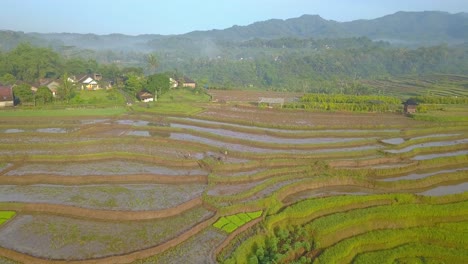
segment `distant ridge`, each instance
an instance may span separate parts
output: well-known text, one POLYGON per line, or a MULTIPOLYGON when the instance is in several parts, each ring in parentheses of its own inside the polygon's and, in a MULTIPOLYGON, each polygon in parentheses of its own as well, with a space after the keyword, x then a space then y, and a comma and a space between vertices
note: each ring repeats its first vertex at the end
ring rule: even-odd
POLYGON ((37 45, 62 46, 74 46, 87 49, 110 49, 125 50, 129 49, 150 50, 160 47, 168 47, 177 42, 206 43, 206 40, 239 42, 254 39, 303 38, 313 38, 317 39, 332 38, 365 37, 375 40, 382 40, 397 44, 410 46, 433 45, 444 43, 451 44, 457 44, 468 42, 468 13, 451 14, 446 12, 432 11, 423 12, 400 12, 371 20, 357 20, 349 22, 339 22, 325 19, 317 15, 304 15, 300 17, 283 20, 279 19, 271 19, 266 21, 258 22, 245 26, 234 26, 221 30, 195 31, 186 34, 165 36, 153 34, 131 36, 120 34, 99 35, 91 34, 61 33, 31 33, 15 32, 6 30, 0 31, 0 49, 9 49, 21 42, 27 41, 37 45))
POLYGON ((245 40, 255 38, 273 39, 286 37, 303 38, 334 38, 357 37, 367 37, 371 39, 384 39, 400 41, 425 42, 429 43, 436 42, 463 42, 468 41, 468 13, 463 13, 451 14, 446 12, 432 11, 427 11, 423 12, 399 12, 379 18, 368 20, 357 20, 349 22, 340 22, 324 19, 317 15, 304 15, 300 17, 285 20, 273 19, 261 22, 257 22, 247 26, 234 26, 230 28, 222 30, 202 31, 197 31, 186 34, 183 36, 195 38, 205 37, 226 39, 227 40, 245 40))

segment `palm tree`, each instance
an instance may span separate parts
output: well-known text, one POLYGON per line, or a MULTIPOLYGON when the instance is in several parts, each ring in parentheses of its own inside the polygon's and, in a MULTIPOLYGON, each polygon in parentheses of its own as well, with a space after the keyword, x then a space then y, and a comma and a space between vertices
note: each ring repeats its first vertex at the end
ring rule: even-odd
POLYGON ((155 54, 149 54, 146 59, 148 66, 149 71, 150 69, 150 73, 154 73, 158 67, 159 65, 158 59, 157 58, 155 54))

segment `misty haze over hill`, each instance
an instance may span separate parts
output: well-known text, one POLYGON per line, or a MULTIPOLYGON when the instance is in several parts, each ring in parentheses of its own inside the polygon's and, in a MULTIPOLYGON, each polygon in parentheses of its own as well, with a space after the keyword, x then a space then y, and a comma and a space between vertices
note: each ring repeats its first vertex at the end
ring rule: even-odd
MULTIPOLYGON (((155 72, 189 76, 203 86, 227 88, 251 88, 322 92, 345 91, 349 93, 373 89, 358 80, 372 80, 383 78, 437 74, 452 74, 465 75, 468 70, 468 13, 451 14, 444 12, 400 12, 372 20, 359 20, 348 22, 338 22, 324 19, 316 15, 305 15, 285 20, 274 19, 245 26, 235 26, 222 30, 196 31, 181 35, 145 35, 131 36, 120 34, 98 35, 93 34, 53 33, 46 34, 0 31, 0 67, 3 56, 4 72, 16 73, 12 60, 23 61, 17 49, 18 43, 27 42, 34 46, 51 48, 61 58, 49 75, 61 76, 62 71, 77 74, 98 72, 106 76, 135 72, 149 75, 155 72), (150 56, 157 59, 156 67, 149 60, 150 56)), ((32 64, 36 63, 36 59, 31 59, 32 64)))
POLYGON ((217 42, 232 42, 236 43, 254 39, 263 39, 267 40, 283 38, 308 39, 366 37, 372 40, 382 40, 394 44, 413 47, 434 45, 445 43, 450 45, 468 42, 468 13, 449 14, 445 12, 429 11, 427 12, 401 12, 370 20, 359 20, 348 22, 339 22, 324 19, 317 15, 304 15, 300 17, 285 20, 273 19, 261 22, 257 22, 247 26, 235 26, 222 30, 196 31, 181 35, 154 35, 154 34, 131 36, 120 34, 101 35, 89 34, 61 33, 29 33, 6 31, 0 31, 0 49, 7 50, 13 48, 20 42, 29 42, 35 45, 50 46, 56 49, 75 47, 81 49, 149 52, 165 50, 183 49, 208 50, 217 42))

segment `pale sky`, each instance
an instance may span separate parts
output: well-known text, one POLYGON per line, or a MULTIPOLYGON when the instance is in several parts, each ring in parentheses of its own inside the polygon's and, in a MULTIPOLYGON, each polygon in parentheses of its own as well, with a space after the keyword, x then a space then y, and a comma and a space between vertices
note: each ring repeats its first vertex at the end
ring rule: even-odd
POLYGON ((394 13, 398 11, 444 11, 452 13, 468 12, 468 0, 0 0, 0 30, 9 30, 46 33, 59 32, 107 34, 114 33, 119 33, 131 35, 146 34, 181 34, 197 30, 223 29, 236 25, 245 25, 274 18, 283 19, 298 17, 304 14, 319 15, 327 20, 346 21, 361 19, 371 19, 394 13))

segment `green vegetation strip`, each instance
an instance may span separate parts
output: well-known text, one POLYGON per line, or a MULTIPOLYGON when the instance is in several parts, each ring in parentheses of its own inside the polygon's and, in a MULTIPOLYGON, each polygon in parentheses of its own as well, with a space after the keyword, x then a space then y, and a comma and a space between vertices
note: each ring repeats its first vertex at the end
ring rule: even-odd
POLYGON ((262 211, 254 211, 256 212, 240 213, 234 215, 224 216, 219 219, 212 225, 215 227, 224 231, 228 233, 232 233, 234 231, 238 228, 255 219, 261 216, 262 215, 262 211))
POLYGON ((327 247, 339 241, 352 233, 355 235, 375 228, 379 228, 378 222, 390 222, 400 223, 404 226, 432 225, 438 221, 443 222, 452 218, 463 217, 468 217, 468 201, 441 205, 423 204, 396 204, 388 206, 380 206, 354 210, 343 213, 338 213, 325 217, 317 219, 307 226, 307 229, 314 233, 314 238, 318 247, 327 247))
MULTIPOLYGON (((350 237, 372 231, 387 226, 396 225, 392 228, 406 228, 428 226, 433 226, 443 222, 460 221, 468 216, 468 193, 437 197, 425 197, 409 194, 391 194, 356 196, 336 196, 324 198, 305 200, 292 205, 276 213, 270 210, 273 214, 266 217, 262 229, 252 236, 244 240, 236 249, 226 263, 246 263, 249 257, 248 252, 252 252, 254 245, 265 246, 265 238, 273 234, 273 230, 286 229, 294 225, 304 226, 314 243, 316 248, 327 247, 350 237)), ((265 201, 265 207, 275 201, 265 201)))
POLYGON ((365 254, 359 255, 354 259, 353 263, 362 264, 379 263, 383 264, 400 263, 398 259, 410 257, 417 257, 417 261, 413 262, 402 262, 405 263, 466 263, 467 259, 468 251, 466 248, 454 248, 438 246, 433 243, 424 244, 418 243, 410 243, 404 245, 383 251, 371 252, 365 254), (433 262, 427 260, 432 258, 436 261, 433 262), (424 262, 420 262, 424 259, 424 262))
POLYGON ((44 109, 22 110, 16 110, 0 111, 0 117, 55 117, 78 116, 105 116, 120 115, 128 111, 127 109, 122 107, 114 107, 112 108, 82 108, 60 109, 44 109))
MULTIPOLYGON (((356 256, 364 252, 375 251, 379 251, 393 248, 407 243, 420 242, 437 242, 447 247, 468 248, 468 240, 465 233, 461 232, 453 232, 452 230, 438 227, 415 227, 417 228, 377 230, 346 239, 328 248, 316 259, 315 263, 351 263, 356 256)), ((463 222, 457 225, 462 225, 466 227, 467 222, 463 222)), ((378 263, 385 263, 379 260, 378 263)))
POLYGON ((12 218, 16 215, 16 212, 12 211, 0 211, 0 225, 1 225, 6 222, 12 218))

